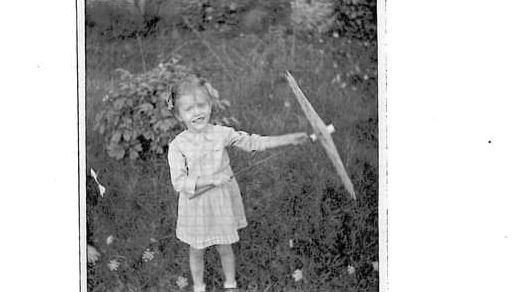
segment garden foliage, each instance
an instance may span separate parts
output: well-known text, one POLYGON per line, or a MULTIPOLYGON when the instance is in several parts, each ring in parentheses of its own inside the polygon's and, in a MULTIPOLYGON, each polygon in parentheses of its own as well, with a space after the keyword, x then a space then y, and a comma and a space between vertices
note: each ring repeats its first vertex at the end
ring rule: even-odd
MULTIPOLYGON (((107 191, 101 196, 96 180, 87 176, 87 241, 100 252, 99 261, 87 264, 88 291, 190 291, 191 287, 187 246, 176 239, 175 230, 178 198, 171 185, 166 155, 166 142, 182 129, 166 106, 164 99, 168 87, 185 74, 195 71, 206 77, 219 92, 215 117, 216 121, 233 124, 240 130, 261 134, 274 134, 311 130, 282 76, 283 70, 290 70, 317 111, 326 122, 333 122, 337 130, 333 137, 357 192, 358 200, 354 202, 339 184, 334 171, 323 150, 316 144, 291 148, 280 158, 246 172, 238 177, 249 225, 240 232, 240 242, 235 245, 237 280, 240 286, 249 291, 378 291, 378 211, 377 70, 375 46, 342 37, 331 37, 326 33, 298 34, 285 25, 272 25, 263 35, 246 34, 228 39, 213 31, 203 32, 196 36, 186 30, 176 37, 160 34, 143 37, 142 42, 130 37, 115 39, 90 32, 87 37, 87 125, 87 166, 96 170, 98 179, 107 191), (145 71, 142 58, 151 69, 145 71)), ((205 279, 209 288, 222 287, 223 277, 217 252, 209 247, 207 251, 205 279)), ((249 154, 231 150, 230 155, 233 169, 237 171, 272 153, 249 154)), ((216 18, 220 10, 216 9, 209 14, 216 18)), ((192 21, 193 26, 209 26, 192 21)))
POLYGON ((219 1, 199 0, 144 0, 122 1, 92 0, 87 2, 86 11, 86 21, 89 26, 112 38, 124 38, 157 33, 160 29, 171 28, 177 26, 189 26, 183 20, 187 19, 195 29, 203 30, 214 28, 226 30, 245 28, 249 31, 264 31, 264 26, 275 24, 287 25, 294 29, 302 32, 319 34, 337 32, 348 37, 365 41, 372 41, 376 39, 377 23, 376 0, 264 0, 260 1, 244 0, 223 0, 219 1), (284 17, 290 18, 288 22, 282 21, 284 17))
MULTIPOLYGON (((166 63, 161 63, 150 71, 139 74, 135 74, 123 69, 116 70, 121 74, 119 84, 104 99, 103 109, 97 114, 95 128, 99 133, 105 137, 105 143, 108 155, 119 160, 126 156, 134 160, 143 154, 151 153, 156 154, 163 154, 166 146, 178 132, 182 130, 182 125, 175 118, 173 113, 167 106, 166 101, 172 88, 184 75, 192 73, 188 68, 177 63, 177 59, 173 56, 166 63)), ((222 110, 229 105, 228 100, 220 99, 217 91, 213 97, 214 117, 215 122, 221 122, 217 115, 218 110, 222 110)))

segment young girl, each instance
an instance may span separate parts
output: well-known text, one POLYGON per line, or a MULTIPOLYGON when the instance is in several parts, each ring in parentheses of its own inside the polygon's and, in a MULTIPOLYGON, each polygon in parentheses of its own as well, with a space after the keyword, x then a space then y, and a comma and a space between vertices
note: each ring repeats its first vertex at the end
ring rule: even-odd
POLYGON ((212 87, 202 79, 192 75, 185 78, 172 90, 169 103, 177 119, 185 125, 186 130, 177 135, 169 144, 168 159, 172 183, 179 195, 176 237, 190 246, 190 266, 195 292, 205 291, 205 285, 203 280, 205 248, 215 245, 220 256, 225 278, 224 288, 229 290, 236 289, 234 256, 231 244, 239 240, 237 229, 244 228, 247 224, 242 201, 238 185, 232 174, 226 147, 237 147, 245 151, 260 151, 285 145, 299 145, 308 141, 307 133, 296 133, 279 136, 266 136, 250 135, 244 132, 236 131, 233 128, 210 124, 212 105, 212 87), (193 197, 199 190, 212 187, 203 194, 193 197))

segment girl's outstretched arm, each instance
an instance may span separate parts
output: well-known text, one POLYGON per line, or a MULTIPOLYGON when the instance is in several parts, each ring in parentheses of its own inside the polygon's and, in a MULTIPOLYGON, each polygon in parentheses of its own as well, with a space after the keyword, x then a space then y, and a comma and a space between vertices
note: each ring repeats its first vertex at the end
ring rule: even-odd
POLYGON ((267 149, 275 148, 277 147, 291 145, 300 145, 305 143, 309 141, 309 137, 306 133, 302 132, 296 132, 298 133, 294 133, 277 136, 269 136, 265 137, 264 147, 267 149))
POLYGON ((282 146, 303 144, 309 141, 309 137, 305 132, 300 132, 276 136, 261 136, 240 131, 236 131, 231 128, 224 128, 226 131, 226 135, 225 146, 229 146, 236 147, 248 152, 257 151, 261 151, 282 146))

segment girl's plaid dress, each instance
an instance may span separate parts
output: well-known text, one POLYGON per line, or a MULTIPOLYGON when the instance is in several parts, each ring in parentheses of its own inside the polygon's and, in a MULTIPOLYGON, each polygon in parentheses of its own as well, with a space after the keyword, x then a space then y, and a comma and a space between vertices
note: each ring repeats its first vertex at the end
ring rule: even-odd
POLYGON ((218 173, 225 173, 230 176, 232 172, 226 147, 237 147, 248 152, 255 151, 261 151, 265 149, 265 142, 270 138, 256 135, 250 135, 244 132, 236 131, 232 128, 218 125, 208 125, 201 134, 188 131, 184 131, 176 136, 174 140, 169 144, 168 159, 172 183, 175 189, 179 193, 178 214, 176 233, 177 238, 195 248, 201 249, 213 245, 234 243, 239 240, 237 230, 245 227, 247 223, 239 187, 235 179, 220 186, 216 187, 197 197, 189 199, 194 193, 197 179, 201 176, 208 176, 218 173))

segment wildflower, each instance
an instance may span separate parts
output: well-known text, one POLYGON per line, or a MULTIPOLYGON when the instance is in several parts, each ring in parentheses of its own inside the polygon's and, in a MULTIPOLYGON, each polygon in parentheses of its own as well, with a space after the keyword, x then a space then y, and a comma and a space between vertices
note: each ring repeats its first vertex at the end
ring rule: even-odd
POLYGON ((333 79, 331 82, 331 84, 337 83, 341 82, 341 74, 337 74, 333 79))
POLYGON ((117 260, 112 260, 107 264, 109 265, 107 265, 110 270, 113 271, 117 270, 120 264, 117 260))
POLYGON ((372 262, 373 269, 376 271, 379 271, 379 263, 377 261, 373 261, 375 262, 372 262))
POLYGON ((96 248, 90 245, 87 245, 87 261, 90 263, 96 264, 94 263, 99 259, 100 255, 100 254, 96 249, 96 248))
POLYGON ((176 282, 177 286, 181 289, 186 288, 184 287, 188 286, 188 281, 185 277, 181 276, 179 276, 176 282))
POLYGON ((339 36, 338 32, 334 31, 336 32, 333 32, 333 36, 334 38, 338 38, 339 36))
POLYGON ((103 197, 106 190, 105 187, 100 184, 98 180, 96 172, 91 168, 91 176, 93 177, 99 188, 99 190, 101 197, 103 197))
POLYGON ((97 175, 95 171, 91 168, 91 176, 95 179, 93 180, 97 181, 97 175))
POLYGON ((147 262, 153 260, 154 257, 154 253, 152 252, 148 249, 146 249, 143 254, 142 257, 143 260, 147 262))
POLYGON ((289 239, 289 247, 292 248, 293 248, 293 239, 289 239))
POLYGON ((103 197, 106 190, 105 187, 98 183, 99 190, 101 198, 102 197, 103 197))
POLYGON ((284 107, 289 108, 291 107, 291 104, 287 99, 284 103, 284 107))
POLYGON ((349 265, 347 268, 347 272, 350 276, 351 275, 355 273, 355 268, 353 266, 349 265))
POLYGON ((111 236, 108 236, 106 240, 106 244, 108 245, 112 244, 114 240, 114 236, 113 235, 109 235, 111 236))
POLYGON ((294 277, 295 282, 297 282, 303 279, 303 277, 302 270, 298 269, 297 270, 296 269, 292 275, 293 279, 294 277))
POLYGON ((364 80, 368 80, 369 78, 369 77, 366 73, 363 77, 364 80))

